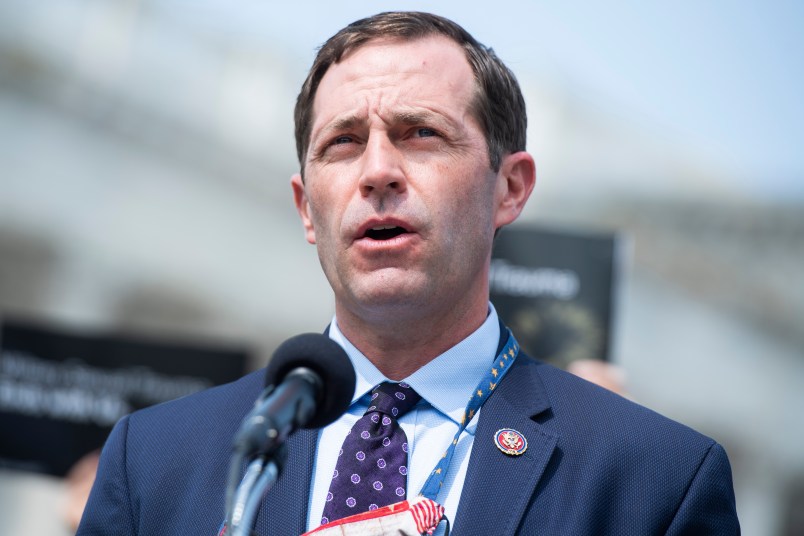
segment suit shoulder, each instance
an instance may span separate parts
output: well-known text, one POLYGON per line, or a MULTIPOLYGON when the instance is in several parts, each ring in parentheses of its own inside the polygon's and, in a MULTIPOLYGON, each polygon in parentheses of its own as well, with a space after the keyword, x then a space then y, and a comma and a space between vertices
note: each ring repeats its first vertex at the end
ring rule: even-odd
POLYGON ((233 382, 211 388, 174 400, 155 405, 132 413, 129 417, 129 438, 149 438, 158 437, 163 441, 192 440, 199 437, 216 437, 227 438, 231 437, 245 414, 251 409, 263 386, 264 371, 260 370, 249 374, 233 382))
POLYGON ((250 405, 255 400, 263 387, 264 370, 258 370, 242 377, 232 382, 213 387, 188 395, 133 412, 132 417, 141 418, 157 418, 192 412, 205 411, 213 408, 232 409, 242 405, 246 400, 250 405))
POLYGON ((611 439, 623 447, 631 446, 643 450, 652 446, 661 450, 680 448, 699 450, 701 457, 715 444, 714 440, 685 425, 664 416, 657 412, 565 371, 526 356, 526 364, 539 377, 551 407, 552 419, 544 420, 545 427, 556 426, 566 436, 572 428, 588 435, 594 435, 599 441, 611 439))

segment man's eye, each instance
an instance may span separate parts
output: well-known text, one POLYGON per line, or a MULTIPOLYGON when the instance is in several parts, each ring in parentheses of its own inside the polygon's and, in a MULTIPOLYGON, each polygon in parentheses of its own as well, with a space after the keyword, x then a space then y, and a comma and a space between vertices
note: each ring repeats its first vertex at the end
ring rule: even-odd
POLYGON ((423 128, 418 128, 416 131, 416 136, 421 137, 430 137, 437 136, 437 132, 434 130, 429 128, 421 127, 423 128))
POLYGON ((332 142, 333 145, 336 145, 349 143, 353 141, 351 137, 347 136, 343 135, 345 136, 339 136, 335 138, 332 142))

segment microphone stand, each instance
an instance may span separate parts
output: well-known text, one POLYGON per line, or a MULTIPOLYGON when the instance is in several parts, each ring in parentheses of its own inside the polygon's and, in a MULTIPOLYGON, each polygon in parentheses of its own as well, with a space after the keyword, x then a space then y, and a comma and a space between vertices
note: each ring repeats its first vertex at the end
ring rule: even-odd
MULTIPOLYGON (((244 423, 264 423, 265 419, 260 416, 260 410, 267 397, 275 390, 273 386, 265 389, 255 404, 254 408, 247 416, 240 430, 230 462, 226 493, 226 501, 225 536, 251 536, 259 507, 264 496, 277 480, 287 458, 287 449, 284 444, 274 449, 271 456, 255 451, 243 477, 237 486, 240 469, 249 456, 249 451, 242 439, 249 429, 244 423)), ((276 437, 276 431, 269 426, 268 437, 276 437)))
POLYGON ((241 482, 234 493, 233 502, 227 516, 226 536, 251 536, 261 502, 267 492, 276 481, 288 453, 285 448, 280 448, 276 454, 276 459, 260 456, 251 461, 241 482))

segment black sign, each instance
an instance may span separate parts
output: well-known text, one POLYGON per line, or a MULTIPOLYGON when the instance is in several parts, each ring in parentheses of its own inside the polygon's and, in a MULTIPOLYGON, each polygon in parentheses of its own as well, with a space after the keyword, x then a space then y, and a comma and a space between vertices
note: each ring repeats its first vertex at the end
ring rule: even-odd
POLYGON ((242 350, 192 347, 119 337, 68 333, 23 323, 5 322, 2 327, 0 344, 0 466, 36 471, 61 476, 82 456, 102 445, 115 422, 131 411, 186 395, 219 384, 235 380, 245 373, 247 354, 242 350))
POLYGON ((618 239, 612 234, 588 234, 522 227, 505 228, 497 238, 491 263, 490 282, 491 299, 504 322, 511 328, 523 348, 529 355, 562 367, 575 360, 582 359, 609 360, 610 343, 618 265, 618 239))

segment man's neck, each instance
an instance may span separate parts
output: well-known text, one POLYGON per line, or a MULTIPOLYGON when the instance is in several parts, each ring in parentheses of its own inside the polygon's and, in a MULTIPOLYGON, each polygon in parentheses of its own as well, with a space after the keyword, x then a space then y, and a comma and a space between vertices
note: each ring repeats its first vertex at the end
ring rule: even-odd
POLYGON ((467 337, 481 326, 488 314, 488 299, 463 310, 458 308, 436 315, 413 315, 408 318, 397 317, 390 321, 378 320, 376 315, 357 316, 336 306, 336 315, 339 329, 350 342, 389 379, 397 381, 404 379, 467 337))

